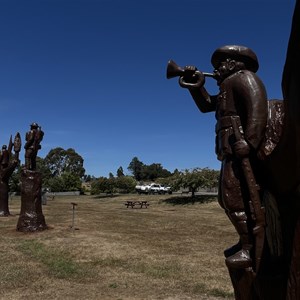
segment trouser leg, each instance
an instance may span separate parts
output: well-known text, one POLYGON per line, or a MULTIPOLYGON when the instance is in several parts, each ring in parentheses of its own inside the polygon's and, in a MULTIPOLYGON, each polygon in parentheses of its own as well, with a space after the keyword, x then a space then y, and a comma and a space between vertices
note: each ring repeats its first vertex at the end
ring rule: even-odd
POLYGON ((230 214, 231 221, 239 235, 240 239, 239 243, 241 248, 236 253, 232 252, 231 255, 226 258, 226 265, 231 268, 247 268, 252 266, 252 260, 250 256, 250 251, 252 247, 252 240, 249 234, 247 222, 247 217, 245 212, 235 212, 230 214))
POLYGON ((224 253, 226 257, 226 263, 229 268, 247 268, 251 266, 252 262, 250 256, 250 250, 252 247, 252 241, 249 233, 247 219, 241 185, 241 176, 238 166, 234 160, 227 159, 222 162, 221 183, 220 181, 221 187, 220 189, 221 193, 221 205, 225 210, 230 220, 238 233, 240 238, 238 243, 229 249, 225 250, 224 253))

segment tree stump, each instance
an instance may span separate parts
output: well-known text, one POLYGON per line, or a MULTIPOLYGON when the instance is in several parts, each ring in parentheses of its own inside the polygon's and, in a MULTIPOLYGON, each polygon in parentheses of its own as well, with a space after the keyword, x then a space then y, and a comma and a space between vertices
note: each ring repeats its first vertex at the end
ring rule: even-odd
POLYGON ((23 169, 21 173, 21 210, 17 226, 17 231, 26 232, 31 232, 40 231, 44 230, 48 228, 45 222, 44 216, 42 212, 42 180, 41 173, 31 170, 23 169))

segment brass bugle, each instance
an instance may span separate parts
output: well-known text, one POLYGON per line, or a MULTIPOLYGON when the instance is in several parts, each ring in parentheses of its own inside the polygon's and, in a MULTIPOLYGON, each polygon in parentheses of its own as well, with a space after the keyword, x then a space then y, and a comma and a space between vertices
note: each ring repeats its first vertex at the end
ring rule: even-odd
MULTIPOLYGON (((167 79, 168 79, 180 76, 184 76, 185 72, 185 70, 181 67, 176 64, 173 60, 169 60, 167 67, 167 70, 166 75, 167 79)), ((215 77, 215 74, 211 73, 204 72, 200 72, 206 77, 215 77)), ((196 71, 196 73, 201 73, 198 71, 196 71)))

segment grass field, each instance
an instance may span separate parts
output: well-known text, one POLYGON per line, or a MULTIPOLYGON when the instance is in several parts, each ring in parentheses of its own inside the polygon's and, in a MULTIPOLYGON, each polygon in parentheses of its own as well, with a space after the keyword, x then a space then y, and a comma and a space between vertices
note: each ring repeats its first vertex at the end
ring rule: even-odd
POLYGON ((17 232, 16 227, 20 210, 20 198, 14 197, 10 202, 10 210, 13 216, 0 218, 1 261, 0 276, 0 299, 137 299, 233 299, 233 292, 228 274, 224 263, 223 250, 238 240, 234 230, 216 201, 203 196, 193 203, 189 202, 190 198, 171 195, 166 196, 154 195, 128 195, 114 197, 72 196, 57 197, 42 207, 49 230, 28 234, 17 232), (126 208, 124 201, 129 200, 149 200, 150 206, 146 209, 126 208), (72 221, 72 201, 78 204, 75 211, 75 230, 71 229, 72 221))

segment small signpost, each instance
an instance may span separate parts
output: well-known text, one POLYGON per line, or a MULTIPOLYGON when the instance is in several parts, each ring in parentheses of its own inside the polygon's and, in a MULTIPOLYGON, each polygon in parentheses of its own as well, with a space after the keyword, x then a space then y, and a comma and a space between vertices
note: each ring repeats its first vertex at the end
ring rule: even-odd
POLYGON ((72 213, 73 211, 72 216, 72 225, 70 227, 73 231, 75 230, 79 230, 79 228, 75 228, 75 211, 77 204, 78 203, 71 202, 72 208, 72 213))

